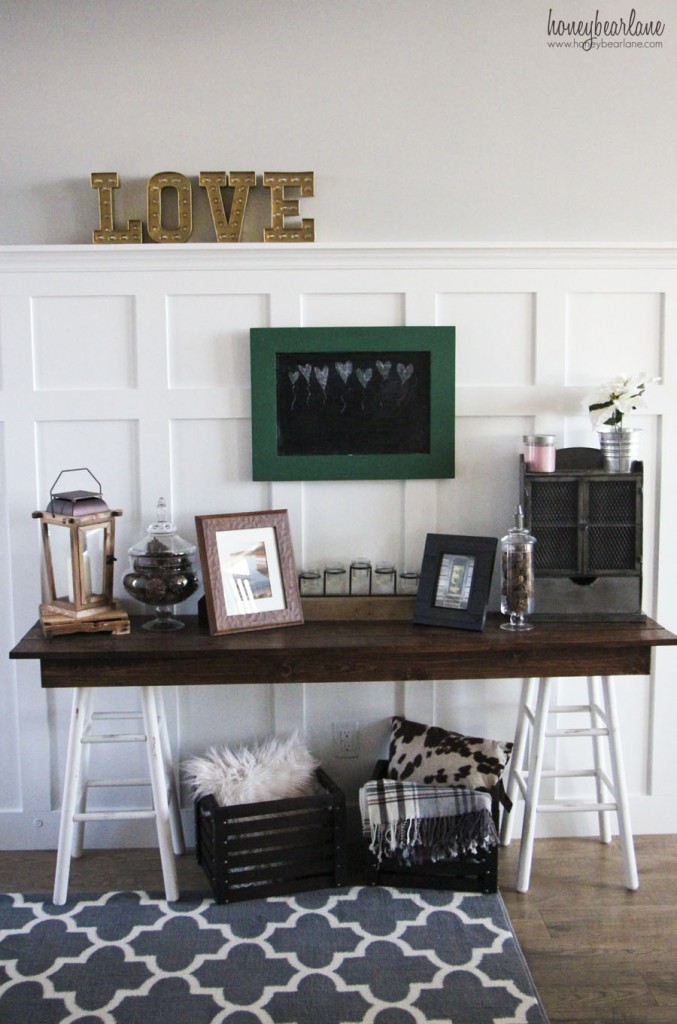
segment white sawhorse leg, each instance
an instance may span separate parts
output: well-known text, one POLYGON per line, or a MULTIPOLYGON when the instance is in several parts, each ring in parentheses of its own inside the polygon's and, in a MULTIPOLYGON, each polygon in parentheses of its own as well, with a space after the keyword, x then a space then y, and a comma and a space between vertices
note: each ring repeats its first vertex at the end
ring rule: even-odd
MULTIPOLYGON (((166 897, 170 902, 179 898, 174 853, 181 854, 185 849, 176 782, 174 774, 161 690, 156 691, 153 687, 140 687, 144 732, 140 734, 115 734, 108 736, 89 736, 87 730, 95 715, 92 711, 94 688, 82 687, 74 691, 68 745, 53 899, 55 904, 63 905, 67 898, 71 853, 76 857, 82 854, 84 823, 89 820, 105 820, 153 817, 156 823, 166 897), (89 781, 87 776, 89 756, 89 743, 100 742, 146 741, 150 779, 113 780, 109 782, 89 781), (152 787, 153 811, 86 812, 87 786, 116 785, 148 785, 152 787)), ((101 713, 100 718, 139 718, 136 714, 101 713)))
MULTIPOLYGON (((552 680, 544 677, 538 680, 535 711, 531 708, 534 680, 525 680, 522 687, 513 751, 506 790, 508 796, 513 803, 519 789, 525 800, 524 819, 518 868, 517 891, 526 892, 529 887, 537 815, 538 811, 594 811, 598 812, 601 842, 609 843, 611 836, 607 812, 617 811, 619 838, 623 860, 626 887, 631 890, 637 889, 639 885, 627 797, 620 732, 613 689, 610 678, 601 676, 602 702, 597 678, 588 678, 588 705, 551 706, 552 680), (587 736, 592 738, 594 768, 568 771, 544 770, 543 766, 546 737, 587 736), (597 802, 562 801, 545 804, 539 803, 542 777, 595 777, 597 802), (547 729, 548 715, 585 712, 590 714, 590 729, 547 729), (602 737, 607 737, 611 764, 611 777, 607 774, 604 759, 602 737), (527 768, 525 764, 526 743, 531 732, 531 748, 527 768)), ((511 814, 504 814, 501 827, 501 842, 506 845, 510 843, 512 829, 511 814)))
POLYGON ((174 767, 167 725, 162 689, 152 689, 156 707, 155 719, 158 724, 159 739, 166 784, 165 791, 168 797, 169 807, 169 817, 173 850, 176 855, 183 855, 185 851, 185 843, 180 813, 179 793, 174 771, 174 767))
MULTIPOLYGON (((530 701, 532 688, 535 681, 530 678, 525 678, 522 684, 513 749, 508 767, 506 793, 509 802, 508 806, 514 805, 518 794, 518 790, 522 788, 522 773, 530 722, 534 720, 530 710, 530 701)), ((514 819, 512 814, 504 811, 501 820, 500 839, 501 845, 507 846, 511 843, 514 819)))
POLYGON ((615 694, 610 678, 605 675, 602 679, 602 686, 606 705, 609 747, 619 829, 619 839, 623 858, 626 888, 630 890, 639 889, 639 882, 630 817, 625 777, 620 729, 618 721, 615 694))
MULTIPOLYGON (((68 743, 59 835, 53 901, 56 905, 62 905, 66 902, 70 869, 71 851, 73 844, 76 807, 81 802, 82 784, 81 776, 82 762, 82 739, 86 723, 89 719, 92 697, 92 688, 81 687, 74 690, 68 743)), ((81 836, 77 845, 81 846, 81 836)))
POLYGON ((148 757, 156 819, 156 823, 166 897, 168 901, 176 901, 179 897, 178 884, 173 849, 172 833, 176 834, 176 824, 173 831, 170 816, 170 805, 177 808, 176 801, 169 798, 162 739, 154 689, 145 685, 141 689, 142 705, 148 745, 148 757))
MULTIPOLYGON (((605 734, 605 719, 600 698, 599 681, 598 677, 589 677, 587 683, 589 704, 591 711, 591 725, 594 732, 592 739, 597 801, 601 807, 606 803, 608 788, 606 784, 608 776, 602 738, 605 734)), ((598 816, 600 841, 605 844, 610 844, 612 839, 608 811, 600 810, 598 816)))
POLYGON ((552 683, 551 678, 541 678, 538 683, 536 708, 533 725, 532 747, 530 752, 525 801, 524 819, 518 866, 517 891, 526 892, 529 886, 538 804, 543 767, 545 735, 552 683))

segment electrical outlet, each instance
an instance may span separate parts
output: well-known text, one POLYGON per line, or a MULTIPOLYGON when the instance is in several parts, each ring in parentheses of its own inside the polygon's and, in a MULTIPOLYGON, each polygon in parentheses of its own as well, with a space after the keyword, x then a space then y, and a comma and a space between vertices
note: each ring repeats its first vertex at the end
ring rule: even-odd
POLYGON ((353 720, 334 723, 333 728, 334 757, 338 758, 354 758, 358 756, 359 752, 359 727, 358 722, 353 720))

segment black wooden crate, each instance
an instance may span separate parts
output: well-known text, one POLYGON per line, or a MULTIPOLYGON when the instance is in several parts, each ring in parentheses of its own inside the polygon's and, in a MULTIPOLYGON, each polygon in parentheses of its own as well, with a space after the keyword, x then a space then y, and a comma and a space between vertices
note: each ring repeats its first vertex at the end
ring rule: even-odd
MULTIPOLYGON (((471 892, 494 893, 498 888, 498 845, 471 856, 459 857, 448 861, 417 865, 403 864, 398 857, 385 857, 379 863, 376 856, 368 847, 369 839, 365 836, 366 852, 366 880, 367 884, 411 888, 422 888, 471 892)), ((491 791, 492 804, 491 809, 492 817, 497 828, 499 823, 499 786, 491 791)), ((373 777, 377 779, 387 777, 387 760, 377 761, 373 777)))
POLYGON ((196 800, 196 858, 208 877, 217 904, 346 885, 347 880, 345 796, 324 771, 319 767, 315 774, 321 791, 317 795, 220 807, 212 795, 196 800))

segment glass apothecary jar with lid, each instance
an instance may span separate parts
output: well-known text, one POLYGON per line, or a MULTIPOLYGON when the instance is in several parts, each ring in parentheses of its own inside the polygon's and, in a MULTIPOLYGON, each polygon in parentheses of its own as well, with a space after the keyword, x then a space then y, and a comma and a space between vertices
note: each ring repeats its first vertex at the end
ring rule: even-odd
POLYGON ((122 580, 125 591, 137 600, 155 608, 155 618, 145 623, 142 628, 153 631, 173 631, 183 628, 185 623, 173 616, 173 606, 186 600, 196 592, 199 586, 199 579, 194 567, 195 545, 180 537, 175 526, 169 520, 165 498, 160 498, 157 505, 155 521, 149 525, 145 537, 129 548, 130 569, 122 580))

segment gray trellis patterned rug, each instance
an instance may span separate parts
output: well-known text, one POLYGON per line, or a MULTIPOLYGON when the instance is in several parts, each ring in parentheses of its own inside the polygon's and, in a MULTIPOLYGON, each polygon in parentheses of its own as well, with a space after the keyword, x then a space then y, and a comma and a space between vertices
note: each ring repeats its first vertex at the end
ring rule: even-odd
POLYGON ((548 1024, 500 896, 356 887, 224 905, 200 898, 171 904, 143 893, 110 893, 99 898, 77 899, 63 907, 20 895, 0 895, 0 1021, 7 1024, 285 1024, 548 1024))

